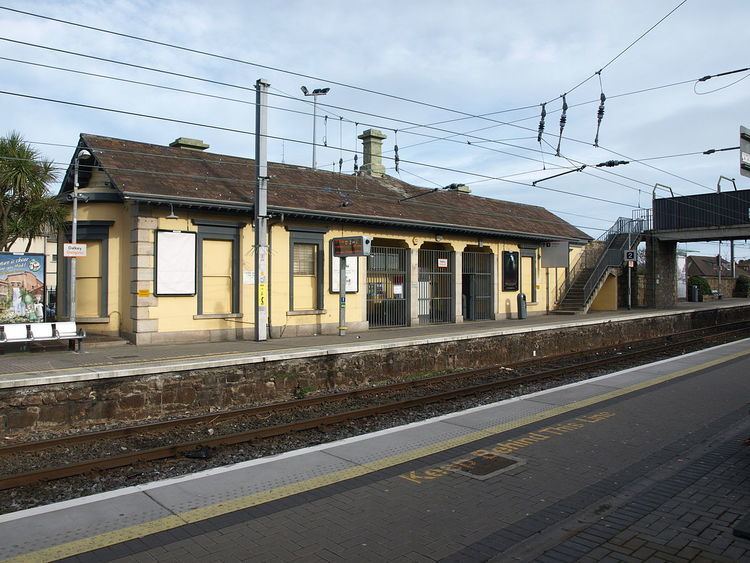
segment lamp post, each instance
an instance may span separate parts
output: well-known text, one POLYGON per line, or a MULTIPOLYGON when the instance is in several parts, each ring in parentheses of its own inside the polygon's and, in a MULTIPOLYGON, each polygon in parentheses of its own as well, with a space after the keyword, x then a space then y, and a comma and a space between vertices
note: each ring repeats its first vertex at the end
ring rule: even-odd
MULTIPOLYGON (((74 160, 73 206, 71 239, 72 245, 77 243, 77 218, 79 194, 79 165, 82 158, 87 159, 93 156, 87 149, 81 149, 76 154, 74 160)), ((77 258, 74 256, 70 258, 70 289, 69 294, 70 298, 69 309, 69 321, 76 321, 76 268, 77 258)))
POLYGON ((312 151, 312 169, 316 170, 316 133, 317 111, 317 97, 325 95, 330 91, 330 87, 322 88, 317 88, 311 91, 308 90, 306 86, 301 86, 301 90, 305 96, 312 96, 313 98, 314 117, 313 122, 312 151))

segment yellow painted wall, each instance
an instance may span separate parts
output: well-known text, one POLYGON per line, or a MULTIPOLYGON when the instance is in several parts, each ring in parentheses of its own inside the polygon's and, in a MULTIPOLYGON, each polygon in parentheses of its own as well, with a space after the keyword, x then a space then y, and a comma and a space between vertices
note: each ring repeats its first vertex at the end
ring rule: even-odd
MULTIPOLYGON (((338 323, 339 313, 339 294, 330 292, 330 282, 331 262, 330 241, 335 237, 372 234, 372 232, 363 233, 363 229, 332 229, 323 235, 323 250, 324 256, 323 271, 317 274, 323 276, 323 303, 318 305, 322 313, 294 314, 299 312, 313 309, 316 286, 314 278, 306 276, 293 276, 294 290, 294 308, 290 309, 290 235, 285 225, 277 224, 271 227, 270 239, 271 279, 270 291, 271 297, 271 324, 283 331, 283 327, 288 326, 331 324, 338 323)), ((347 322, 358 322, 366 320, 366 259, 360 256, 358 263, 359 291, 355 293, 347 293, 346 312, 347 322)), ((288 222, 289 226, 299 227, 305 224, 288 222)))
MULTIPOLYGON (((193 224, 192 219, 211 219, 223 221, 249 222, 240 232, 240 262, 239 275, 240 293, 239 318, 197 318, 197 296, 156 296, 157 306, 149 308, 149 318, 158 320, 159 332, 174 332, 231 329, 240 327, 251 328, 254 324, 254 285, 244 283, 244 272, 254 272, 253 231, 248 217, 217 215, 181 210, 176 210, 179 219, 168 219, 169 208, 151 210, 156 217, 159 230, 178 230, 198 233, 198 226, 193 224)), ((231 242, 218 240, 204 240, 203 259, 204 279, 196 281, 203 284, 203 315, 227 313, 231 310, 231 289, 232 285, 231 258, 231 242)))
POLYGON ((617 276, 609 274, 604 284, 597 294, 589 310, 598 311, 613 311, 617 310, 617 276))
POLYGON ((107 307, 107 311, 98 311, 98 297, 93 296, 98 284, 96 280, 102 273, 95 266, 96 262, 94 255, 99 253, 101 249, 98 243, 93 245, 79 237, 79 242, 87 242, 87 256, 90 248, 91 256, 79 260, 77 266, 77 278, 79 279, 76 298, 79 323, 90 333, 118 333, 121 329, 121 320, 128 315, 129 303, 123 300, 123 285, 129 288, 129 278, 122 276, 121 261, 129 262, 127 247, 129 240, 129 217, 124 205, 116 203, 82 203, 78 209, 78 221, 106 220, 115 222, 109 227, 107 307), (108 318, 108 322, 86 323, 86 317, 108 318))
MULTIPOLYGON (((249 223, 241 230, 239 271, 240 297, 239 318, 205 318, 205 315, 218 315, 230 311, 232 279, 230 245, 227 241, 206 241, 203 254, 204 280, 198 280, 205 292, 203 317, 197 317, 197 296, 164 296, 151 299, 153 306, 148 306, 148 318, 158 320, 158 332, 170 332, 252 328, 254 321, 254 285, 244 281, 254 270, 254 238, 250 218, 243 215, 214 215, 196 211, 176 210, 179 219, 168 219, 169 207, 146 210, 157 218, 158 229, 198 232, 191 219, 213 219, 225 221, 243 221, 249 223)), ((281 224, 271 226, 269 259, 272 267, 269 274, 270 324, 278 329, 288 326, 335 324, 339 321, 338 293, 330 292, 331 253, 330 242, 333 237, 360 235, 405 242, 410 249, 418 249, 425 243, 436 243, 436 235, 407 230, 376 229, 336 226, 323 235, 324 268, 317 274, 323 278, 323 303, 317 305, 322 312, 312 313, 315 286, 313 277, 298 276, 291 278, 295 292, 295 306, 290 308, 290 234, 286 226, 304 226, 300 221, 281 224)), ((110 230, 109 253, 109 323, 102 325, 92 324, 86 327, 90 333, 99 330, 131 332, 130 308, 132 304, 130 259, 133 246, 130 241, 130 210, 127 204, 82 204, 79 215, 81 220, 115 220, 110 230)), ((537 302, 528 304, 529 312, 544 312, 547 307, 554 310, 556 290, 564 282, 565 268, 549 269, 549 288, 538 257, 524 260, 521 280, 525 292, 531 297, 529 269, 535 269, 537 302)), ((502 251, 519 251, 518 244, 510 240, 482 240, 482 246, 494 253, 497 292, 495 296, 499 318, 516 313, 516 292, 502 292, 502 251)), ((359 258, 359 292, 347 294, 347 322, 366 322, 366 258, 359 258)), ((454 237, 444 234, 441 242, 459 253, 469 246, 476 247, 480 241, 475 237, 454 237)), ((571 254, 571 266, 582 249, 574 248, 571 254)), ((79 300, 79 308, 91 309, 91 303, 79 300)), ((79 295, 94 294, 90 289, 79 288, 79 295)), ((88 274, 85 265, 82 274, 88 274)))

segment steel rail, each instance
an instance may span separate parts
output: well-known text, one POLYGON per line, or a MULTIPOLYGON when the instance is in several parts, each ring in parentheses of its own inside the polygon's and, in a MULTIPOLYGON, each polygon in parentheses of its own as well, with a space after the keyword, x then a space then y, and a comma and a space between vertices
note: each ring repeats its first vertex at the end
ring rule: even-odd
POLYGON ((642 340, 623 343, 619 347, 610 345, 588 350, 584 352, 573 352, 539 358, 533 358, 505 365, 494 365, 487 367, 461 370, 442 375, 348 391, 330 393, 323 395, 251 407, 245 407, 217 413, 211 413, 118 428, 61 436, 53 438, 0 446, 0 456, 41 450, 61 446, 67 446, 89 441, 110 440, 135 436, 173 429, 177 427, 219 422, 237 418, 259 416, 307 408, 323 404, 344 401, 372 395, 390 393, 398 391, 487 375, 501 368, 508 370, 516 370, 559 362, 568 359, 579 359, 583 353, 587 356, 612 353, 624 346, 633 345, 649 345, 715 329, 723 330, 736 325, 748 326, 750 321, 736 321, 642 340))
POLYGON ((550 369, 517 377, 435 393, 426 396, 391 402, 366 408, 313 418, 297 422, 272 426, 148 449, 142 451, 73 463, 53 468, 33 471, 0 478, 0 491, 22 486, 84 474, 88 472, 119 468, 137 463, 169 458, 185 452, 201 449, 235 445, 312 429, 322 429, 346 422, 478 394, 510 388, 525 384, 551 380, 568 375, 570 371, 578 371, 615 363, 648 353, 661 353, 669 349, 682 347, 720 337, 746 332, 745 328, 733 330, 654 347, 648 350, 637 350, 575 364, 550 369))

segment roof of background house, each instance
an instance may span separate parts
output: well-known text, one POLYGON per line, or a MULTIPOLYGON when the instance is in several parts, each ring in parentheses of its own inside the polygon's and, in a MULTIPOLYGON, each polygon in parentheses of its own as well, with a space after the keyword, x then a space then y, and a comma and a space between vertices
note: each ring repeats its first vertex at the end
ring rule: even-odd
MULTIPOLYGON (((270 162, 268 166, 269 179, 268 210, 286 214, 389 225, 405 225, 466 232, 516 236, 539 240, 565 239, 582 242, 592 240, 590 236, 542 207, 497 200, 444 189, 412 200, 399 202, 403 198, 433 191, 415 186, 390 176, 349 175, 286 164, 270 162)), ((230 156, 86 134, 82 134, 79 146, 90 149, 101 167, 124 198, 219 208, 253 208, 255 177, 254 160, 230 156)), ((62 192, 72 189, 69 171, 63 184, 62 192)))
MULTIPOLYGON (((692 255, 687 257, 686 262, 686 272, 688 276, 714 277, 718 277, 717 256, 700 256, 692 255)), ((731 264, 722 258, 722 276, 731 276, 731 264)), ((750 277, 750 272, 736 263, 735 270, 738 276, 743 276, 750 277)))

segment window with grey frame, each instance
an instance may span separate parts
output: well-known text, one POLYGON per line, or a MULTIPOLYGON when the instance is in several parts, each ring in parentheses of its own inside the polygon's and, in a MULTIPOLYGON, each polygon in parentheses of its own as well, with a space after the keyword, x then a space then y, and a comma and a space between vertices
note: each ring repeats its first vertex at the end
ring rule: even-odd
MULTIPOLYGON (((77 242, 81 243, 94 242, 100 242, 100 259, 99 268, 101 280, 98 298, 98 312, 97 317, 101 318, 108 317, 108 291, 109 283, 108 276, 109 258, 108 251, 109 231, 114 221, 91 220, 93 221, 77 221, 77 242)), ((58 268, 58 287, 62 283, 60 292, 57 296, 58 307, 57 314, 62 318, 69 316, 70 284, 70 259, 63 259, 58 268)), ((63 243, 72 241, 72 223, 67 223, 64 228, 64 236, 58 240, 58 255, 61 254, 63 243)))
POLYGON ((244 224, 226 222, 193 220, 198 227, 197 240, 196 269, 197 308, 197 315, 212 314, 240 314, 240 232, 244 224), (232 245, 229 253, 231 264, 228 270, 230 280, 229 311, 212 311, 208 314, 205 299, 207 295, 204 283, 212 277, 212 272, 205 271, 204 252, 212 241, 223 242, 232 245))
POLYGON ((322 310, 324 302, 324 261, 323 236, 326 230, 296 230, 290 229, 290 292, 289 311, 322 310))

